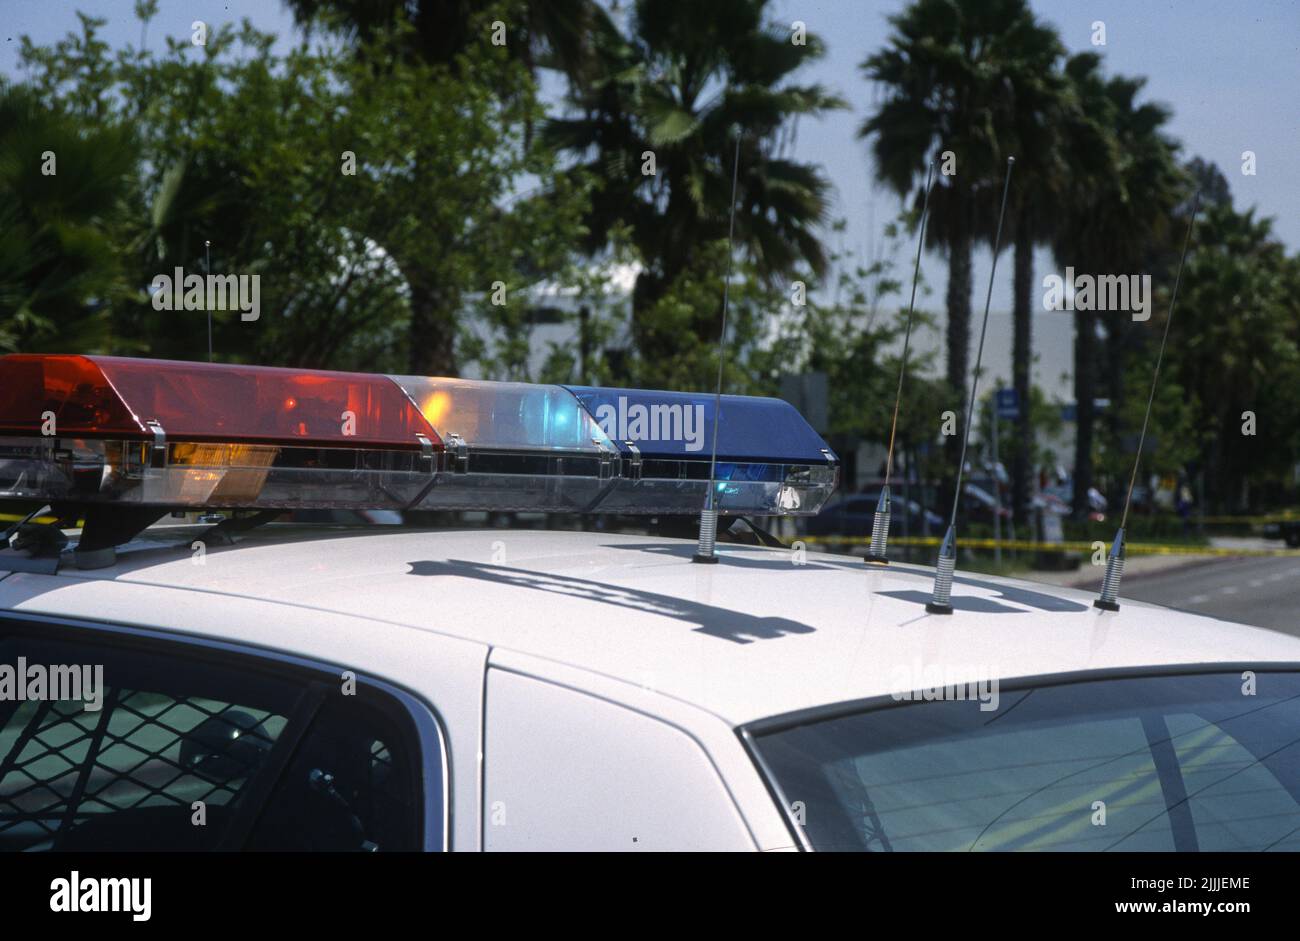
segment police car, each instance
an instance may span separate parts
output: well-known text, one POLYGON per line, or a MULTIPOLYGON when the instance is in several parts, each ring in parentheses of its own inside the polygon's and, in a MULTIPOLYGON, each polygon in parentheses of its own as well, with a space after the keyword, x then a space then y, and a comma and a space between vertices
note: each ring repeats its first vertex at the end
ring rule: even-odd
POLYGON ((948 617, 926 614, 933 568, 724 541, 712 548, 718 564, 699 565, 694 541, 607 531, 306 526, 273 521, 291 508, 503 509, 610 514, 697 512, 708 493, 722 517, 814 513, 835 489, 835 456, 788 404, 723 396, 716 461, 669 436, 606 434, 602 406, 672 425, 674 404, 712 416, 712 396, 313 372, 77 356, 0 357, 0 495, 41 505, 0 554, 0 847, 13 851, 200 849, 338 850, 1300 850, 1300 639, 1126 600, 1119 611, 1097 610, 1086 593, 957 573, 948 617), (203 526, 168 524, 168 513, 202 510, 225 518, 203 526))

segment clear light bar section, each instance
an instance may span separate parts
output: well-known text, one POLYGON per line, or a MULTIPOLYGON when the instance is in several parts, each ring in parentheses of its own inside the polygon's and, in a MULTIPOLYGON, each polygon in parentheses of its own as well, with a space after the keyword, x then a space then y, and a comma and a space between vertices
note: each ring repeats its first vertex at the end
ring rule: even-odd
POLYGON ((599 504, 617 470, 617 450, 569 391, 552 385, 396 375, 389 377, 407 393, 447 447, 435 485, 419 503, 419 509, 431 509, 563 512, 590 512, 599 504))
POLYGON ((528 383, 394 375, 389 377, 408 394, 426 420, 445 438, 457 435, 471 448, 497 450, 535 449, 584 451, 594 454, 611 447, 609 439, 570 393, 560 386, 528 383))

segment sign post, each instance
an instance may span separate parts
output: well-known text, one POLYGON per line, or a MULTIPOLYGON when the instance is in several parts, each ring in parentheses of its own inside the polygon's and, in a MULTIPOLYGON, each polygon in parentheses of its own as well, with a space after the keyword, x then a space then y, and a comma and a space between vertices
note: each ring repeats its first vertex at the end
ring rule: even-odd
POLYGON ((994 531, 995 547, 995 565, 1000 569, 1002 560, 1001 549, 1001 515, 1002 509, 998 471, 999 462, 998 453, 999 424, 998 419, 1000 408, 998 400, 1003 390, 998 390, 990 410, 992 445, 991 449, 992 461, 992 479, 995 502, 994 531))
MULTIPOLYGON (((995 495, 997 499, 997 516, 995 524, 995 538, 1000 539, 1001 526, 1000 521, 1001 504, 1000 491, 1000 482, 996 477, 997 453, 997 439, 998 423, 999 419, 1014 421, 1019 418, 1020 410, 1020 404, 1017 390, 1013 388, 997 388, 994 399, 994 418, 993 422, 994 436, 994 445, 993 458, 995 465, 995 495)), ((996 559, 1000 564, 1000 546, 996 554, 996 559)))

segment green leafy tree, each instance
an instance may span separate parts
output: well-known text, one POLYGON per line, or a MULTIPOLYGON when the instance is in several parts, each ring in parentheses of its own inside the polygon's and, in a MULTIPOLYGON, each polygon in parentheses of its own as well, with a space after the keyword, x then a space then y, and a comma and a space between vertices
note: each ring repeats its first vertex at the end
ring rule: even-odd
MULTIPOLYGON (((830 253, 830 285, 827 291, 808 296, 806 304, 796 307, 783 300, 782 314, 755 356, 758 374, 768 376, 767 393, 775 394, 782 374, 812 372, 827 376, 829 441, 846 461, 863 438, 887 448, 897 388, 907 311, 900 303, 904 286, 898 278, 895 259, 903 243, 904 224, 916 225, 920 220, 910 213, 885 227, 885 245, 876 260, 861 260, 841 250, 830 253)), ((932 354, 919 354, 915 341, 919 332, 934 328, 932 316, 922 308, 914 312, 913 337, 898 416, 896 470, 906 465, 921 480, 927 480, 931 470, 928 459, 938 431, 932 418, 945 408, 945 382, 928 377, 933 370, 932 354)), ((921 305, 928 290, 923 283, 918 301, 921 305)), ((843 232, 843 221, 832 228, 843 232)))
MULTIPOLYGON (((300 24, 344 38, 369 76, 372 91, 407 96, 397 117, 407 122, 411 140, 402 171, 427 210, 425 248, 398 259, 409 290, 408 369, 415 373, 458 374, 457 343, 466 344, 473 354, 481 351, 458 321, 465 295, 462 277, 484 245, 495 239, 489 228, 507 215, 456 183, 500 178, 483 175, 483 165, 493 160, 483 149, 491 138, 437 134, 438 120, 456 123, 463 105, 486 129, 500 134, 504 159, 514 161, 520 170, 550 180, 549 154, 534 145, 533 130, 542 113, 537 100, 535 74, 539 66, 560 69, 577 82, 594 67, 591 36, 607 26, 605 12, 592 0, 500 0, 487 4, 465 0, 285 0, 300 24), (426 82, 397 87, 394 68, 424 72, 426 82), (481 120, 494 105, 506 121, 481 120)), ((557 207, 574 191, 572 181, 553 198, 540 196, 529 201, 535 226, 568 217, 557 207)), ((507 250, 493 272, 483 272, 489 283, 503 279, 521 252, 507 250)), ((519 313, 494 318, 498 326, 512 327, 517 340, 519 313)), ((537 252, 535 267, 547 261, 537 252)))
POLYGON ((136 146, 127 130, 45 107, 31 89, 0 84, 0 351, 102 351, 110 346, 110 305, 128 289, 114 236, 136 159, 136 146))
POLYGON ((49 48, 23 45, 33 89, 45 105, 138 129, 140 152, 118 249, 129 289, 111 311, 120 342, 161 355, 196 357, 206 348, 206 319, 200 312, 155 310, 147 289, 159 274, 204 272, 209 240, 212 271, 260 275, 262 318, 250 324, 235 312, 215 313, 216 348, 222 357, 273 363, 454 373, 465 298, 501 281, 509 297, 538 271, 561 269, 579 238, 582 192, 567 179, 541 192, 520 192, 523 180, 551 175, 553 164, 545 150, 524 140, 526 122, 540 114, 534 83, 525 66, 485 39, 466 49, 457 70, 398 55, 411 28, 399 22, 358 49, 301 44, 282 57, 271 54, 273 38, 247 25, 214 29, 201 53, 184 40, 169 38, 161 56, 123 49, 114 57, 94 34, 101 21, 86 19, 82 31, 49 48), (498 93, 509 75, 517 93, 504 98, 498 93))
POLYGON ((1300 282, 1300 258, 1288 255, 1272 233, 1271 220, 1257 218, 1253 209, 1238 213, 1230 204, 1209 203, 1197 221, 1193 249, 1187 263, 1169 343, 1169 376, 1183 393, 1191 414, 1180 456, 1184 463, 1195 458, 1204 470, 1206 494, 1224 510, 1244 510, 1249 504, 1248 483, 1288 479, 1297 460, 1300 417, 1300 304, 1294 289, 1300 282))

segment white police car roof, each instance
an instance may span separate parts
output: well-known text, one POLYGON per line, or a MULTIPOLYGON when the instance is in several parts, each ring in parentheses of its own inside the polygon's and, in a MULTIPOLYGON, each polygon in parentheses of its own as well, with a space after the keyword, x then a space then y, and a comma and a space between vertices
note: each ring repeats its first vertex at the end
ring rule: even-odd
POLYGON ((947 678, 1017 677, 1187 664, 1300 662, 1300 638, 1126 600, 1117 614, 1094 610, 1091 594, 1002 578, 957 573, 953 616, 926 615, 933 570, 922 566, 869 567, 857 558, 809 553, 799 566, 789 550, 723 545, 718 565, 692 565, 693 542, 593 532, 482 529, 466 531, 310 530, 272 525, 231 547, 209 549, 200 565, 186 548, 162 547, 123 553, 110 568, 84 572, 68 566, 56 575, 0 574, 0 609, 109 621, 243 641, 298 654, 310 639, 313 652, 398 681, 410 672, 404 641, 413 629, 455 636, 501 653, 517 652, 667 695, 737 724, 790 711, 920 688, 919 672, 935 663, 947 678), (365 635, 325 626, 335 614, 366 620, 365 635))

